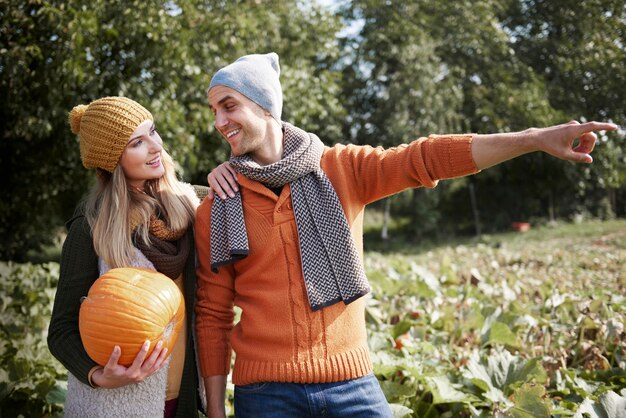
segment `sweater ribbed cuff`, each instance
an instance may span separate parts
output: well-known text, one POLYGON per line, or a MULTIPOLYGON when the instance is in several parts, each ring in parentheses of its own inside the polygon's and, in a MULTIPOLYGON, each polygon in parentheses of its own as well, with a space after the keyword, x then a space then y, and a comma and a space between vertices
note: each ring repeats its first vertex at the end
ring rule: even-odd
POLYGON ((229 375, 231 367, 232 350, 228 349, 221 351, 221 350, 209 353, 203 353, 201 346, 198 352, 198 357, 200 373, 203 378, 218 375, 229 375))
POLYGON ((89 372, 87 378, 87 380, 89 384, 92 388, 95 388, 100 387, 92 381, 92 377, 95 372, 100 369, 103 369, 103 367, 99 366, 94 366, 89 372))
POLYGON ((426 146, 431 147, 436 149, 435 155, 446 156, 440 163, 438 167, 428 167, 435 172, 435 177, 438 179, 454 178, 474 174, 480 171, 477 167, 472 157, 471 144, 475 134, 452 134, 448 135, 429 135, 426 146))

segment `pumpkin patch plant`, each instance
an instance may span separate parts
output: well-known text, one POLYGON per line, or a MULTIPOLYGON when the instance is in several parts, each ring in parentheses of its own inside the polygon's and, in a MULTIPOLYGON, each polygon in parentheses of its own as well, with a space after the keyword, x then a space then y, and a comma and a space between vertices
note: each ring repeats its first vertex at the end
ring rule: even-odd
POLYGON ((184 306, 182 294, 177 286, 170 278, 156 271, 136 268, 116 268, 110 270, 98 278, 91 287, 86 298, 82 301, 79 316, 79 330, 85 350, 92 359, 102 366, 106 364, 115 346, 121 346, 121 356, 118 363, 125 366, 130 366, 145 341, 151 341, 148 356, 160 340, 170 355, 184 321, 184 306))

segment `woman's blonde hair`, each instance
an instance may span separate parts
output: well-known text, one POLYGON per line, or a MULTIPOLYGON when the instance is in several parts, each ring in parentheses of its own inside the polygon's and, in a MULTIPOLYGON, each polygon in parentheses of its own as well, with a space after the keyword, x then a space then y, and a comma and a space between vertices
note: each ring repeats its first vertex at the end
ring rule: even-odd
POLYGON ((178 230, 191 227, 199 201, 192 186, 177 180, 173 159, 162 149, 161 158, 165 171, 161 178, 146 181, 145 193, 131 190, 126 180, 122 167, 118 164, 111 173, 98 169, 97 182, 86 201, 86 216, 92 231, 95 252, 112 268, 129 266, 136 255, 136 249, 132 239, 139 240, 150 246, 149 227, 151 216, 157 212, 171 229, 178 230), (132 227, 138 223, 137 229, 133 231, 132 227))

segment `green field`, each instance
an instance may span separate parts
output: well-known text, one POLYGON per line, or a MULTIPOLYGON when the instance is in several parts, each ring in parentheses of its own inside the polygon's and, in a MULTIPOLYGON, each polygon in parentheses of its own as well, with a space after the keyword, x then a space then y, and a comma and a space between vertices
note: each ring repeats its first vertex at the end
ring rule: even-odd
POLYGON ((401 254, 367 253, 365 259, 369 278, 374 290, 369 310, 370 344, 376 363, 376 371, 390 401, 397 404, 398 416, 437 417, 478 416, 549 417, 589 413, 591 417, 618 417, 626 414, 626 222, 622 221, 588 222, 537 228, 524 233, 514 232, 468 240, 463 244, 435 247, 427 251, 404 249, 401 254))
MULTIPOLYGON (((365 264, 373 290, 367 311, 370 346, 377 376, 397 416, 428 417, 622 417, 626 407, 626 220, 604 222, 591 221, 534 228, 525 233, 504 233, 442 245, 407 246, 393 253, 365 252, 365 264)), ((59 416, 65 388, 65 371, 48 353, 44 338, 59 270, 57 263, 33 264, 0 263, 1 285, 0 292, 0 416, 59 416)))

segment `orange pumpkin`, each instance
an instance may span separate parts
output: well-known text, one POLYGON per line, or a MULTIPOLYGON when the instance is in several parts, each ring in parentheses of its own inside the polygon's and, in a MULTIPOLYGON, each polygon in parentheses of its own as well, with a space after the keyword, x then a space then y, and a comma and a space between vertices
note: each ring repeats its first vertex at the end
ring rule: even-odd
POLYGON ((182 294, 177 286, 170 278, 156 271, 137 268, 116 268, 110 270, 98 278, 91 287, 86 298, 82 301, 79 314, 79 328, 81 339, 87 353, 94 361, 103 366, 107 363, 116 344, 121 347, 121 356, 118 363, 126 366, 130 366, 146 340, 150 341, 149 355, 160 339, 170 354, 184 321, 184 304, 182 294))

